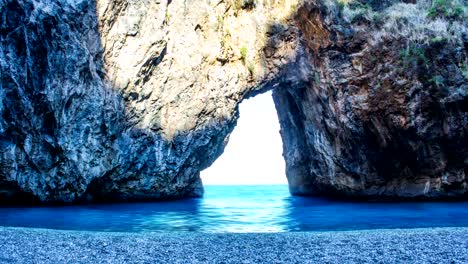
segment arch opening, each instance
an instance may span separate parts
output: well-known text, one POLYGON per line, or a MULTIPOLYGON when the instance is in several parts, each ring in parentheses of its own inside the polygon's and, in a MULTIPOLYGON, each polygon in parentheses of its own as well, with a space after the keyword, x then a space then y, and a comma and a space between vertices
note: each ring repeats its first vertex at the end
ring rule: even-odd
POLYGON ((222 155, 209 167, 201 172, 202 181, 204 185, 268 185, 287 184, 287 180, 285 172, 285 161, 282 155, 283 148, 278 117, 272 96, 272 91, 268 91, 245 100, 239 105, 239 118, 236 126, 230 136, 229 141, 222 155))

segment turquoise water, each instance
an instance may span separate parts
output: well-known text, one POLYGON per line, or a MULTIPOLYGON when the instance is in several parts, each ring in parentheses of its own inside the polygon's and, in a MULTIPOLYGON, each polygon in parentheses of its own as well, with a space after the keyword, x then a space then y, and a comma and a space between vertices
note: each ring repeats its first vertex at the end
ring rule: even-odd
POLYGON ((205 198, 176 201, 153 203, 109 204, 78 206, 32 208, 0 208, 0 226, 26 227, 97 231, 144 232, 175 231, 221 232, 276 232, 299 231, 323 231, 392 228, 451 227, 468 227, 468 202, 436 203, 358 203, 334 201, 315 198, 294 197, 290 196, 286 185, 275 185, 273 186, 205 186, 205 198))

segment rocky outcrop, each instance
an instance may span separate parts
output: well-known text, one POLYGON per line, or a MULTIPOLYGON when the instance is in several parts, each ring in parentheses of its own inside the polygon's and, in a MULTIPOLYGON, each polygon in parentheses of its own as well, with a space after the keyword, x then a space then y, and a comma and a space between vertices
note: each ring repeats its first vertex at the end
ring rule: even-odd
POLYGON ((237 1, 169 1, 85 0, 69 1, 47 0, 0 0, 0 60, 1 72, 0 95, 0 201, 7 203, 24 201, 55 202, 155 199, 168 199, 203 195, 199 172, 210 165, 222 152, 237 119, 237 105, 251 91, 255 90, 265 74, 261 59, 270 24, 288 17, 294 6, 290 2, 267 5, 254 5, 237 1))
POLYGON ((42 0, 0 0, 0 202, 75 202, 113 200, 168 199, 203 195, 199 172, 210 165, 222 152, 238 116, 237 106, 245 98, 272 88, 281 124, 288 178, 292 194, 319 194, 376 197, 460 197, 467 194, 467 147, 465 135, 467 128, 467 26, 463 17, 466 11, 453 4, 446 13, 421 1, 338 1, 212 1, 42 0))
POLYGON ((274 96, 281 124, 288 179, 292 193, 302 195, 319 195, 376 198, 421 198, 466 197, 468 189, 468 143, 466 135, 468 131, 468 92, 467 55, 468 33, 465 9, 458 1, 447 1, 452 6, 442 7, 422 1, 382 1, 357 1, 339 6, 328 4, 321 5, 311 1, 300 8, 295 16, 301 39, 309 52, 310 69, 308 82, 291 85, 285 84, 284 89, 274 89, 274 96), (442 13, 436 14, 443 8, 449 8, 442 13), (457 14, 450 16, 456 10, 457 14))

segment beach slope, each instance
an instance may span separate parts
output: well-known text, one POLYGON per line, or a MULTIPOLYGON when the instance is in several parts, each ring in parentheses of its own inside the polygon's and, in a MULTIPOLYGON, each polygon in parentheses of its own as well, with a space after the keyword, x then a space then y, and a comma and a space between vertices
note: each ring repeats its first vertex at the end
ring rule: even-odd
POLYGON ((49 230, 45 229, 15 228, 0 227, 0 263, 150 263, 353 263, 468 263, 468 228, 446 228, 378 230, 324 232, 262 233, 239 234, 231 233, 143 233, 117 233, 49 230))

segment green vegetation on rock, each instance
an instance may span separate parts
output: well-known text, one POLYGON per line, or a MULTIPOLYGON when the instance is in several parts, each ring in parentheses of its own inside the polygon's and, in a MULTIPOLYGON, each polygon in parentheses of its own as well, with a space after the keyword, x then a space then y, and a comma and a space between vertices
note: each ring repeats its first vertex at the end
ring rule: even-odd
POLYGON ((242 46, 240 50, 241 58, 241 59, 244 64, 246 63, 247 55, 247 47, 243 46, 243 48, 242 46))
POLYGON ((405 68, 409 68, 415 65, 426 65, 429 63, 429 59, 426 57, 425 52, 426 49, 423 45, 415 43, 411 43, 408 47, 400 52, 400 57, 402 60, 404 64, 405 68))
POLYGON ((366 20, 371 21, 377 16, 377 12, 375 12, 370 4, 359 1, 347 0, 338 0, 338 4, 340 8, 341 13, 348 22, 353 23, 362 20, 366 20))
POLYGON ((234 5, 237 11, 242 9, 247 10, 251 10, 256 7, 256 0, 234 0, 234 5))
POLYGON ((456 19, 460 19, 464 18, 465 14, 464 6, 461 4, 456 0, 434 0, 431 7, 428 11, 428 17, 433 19, 437 18, 456 19))

